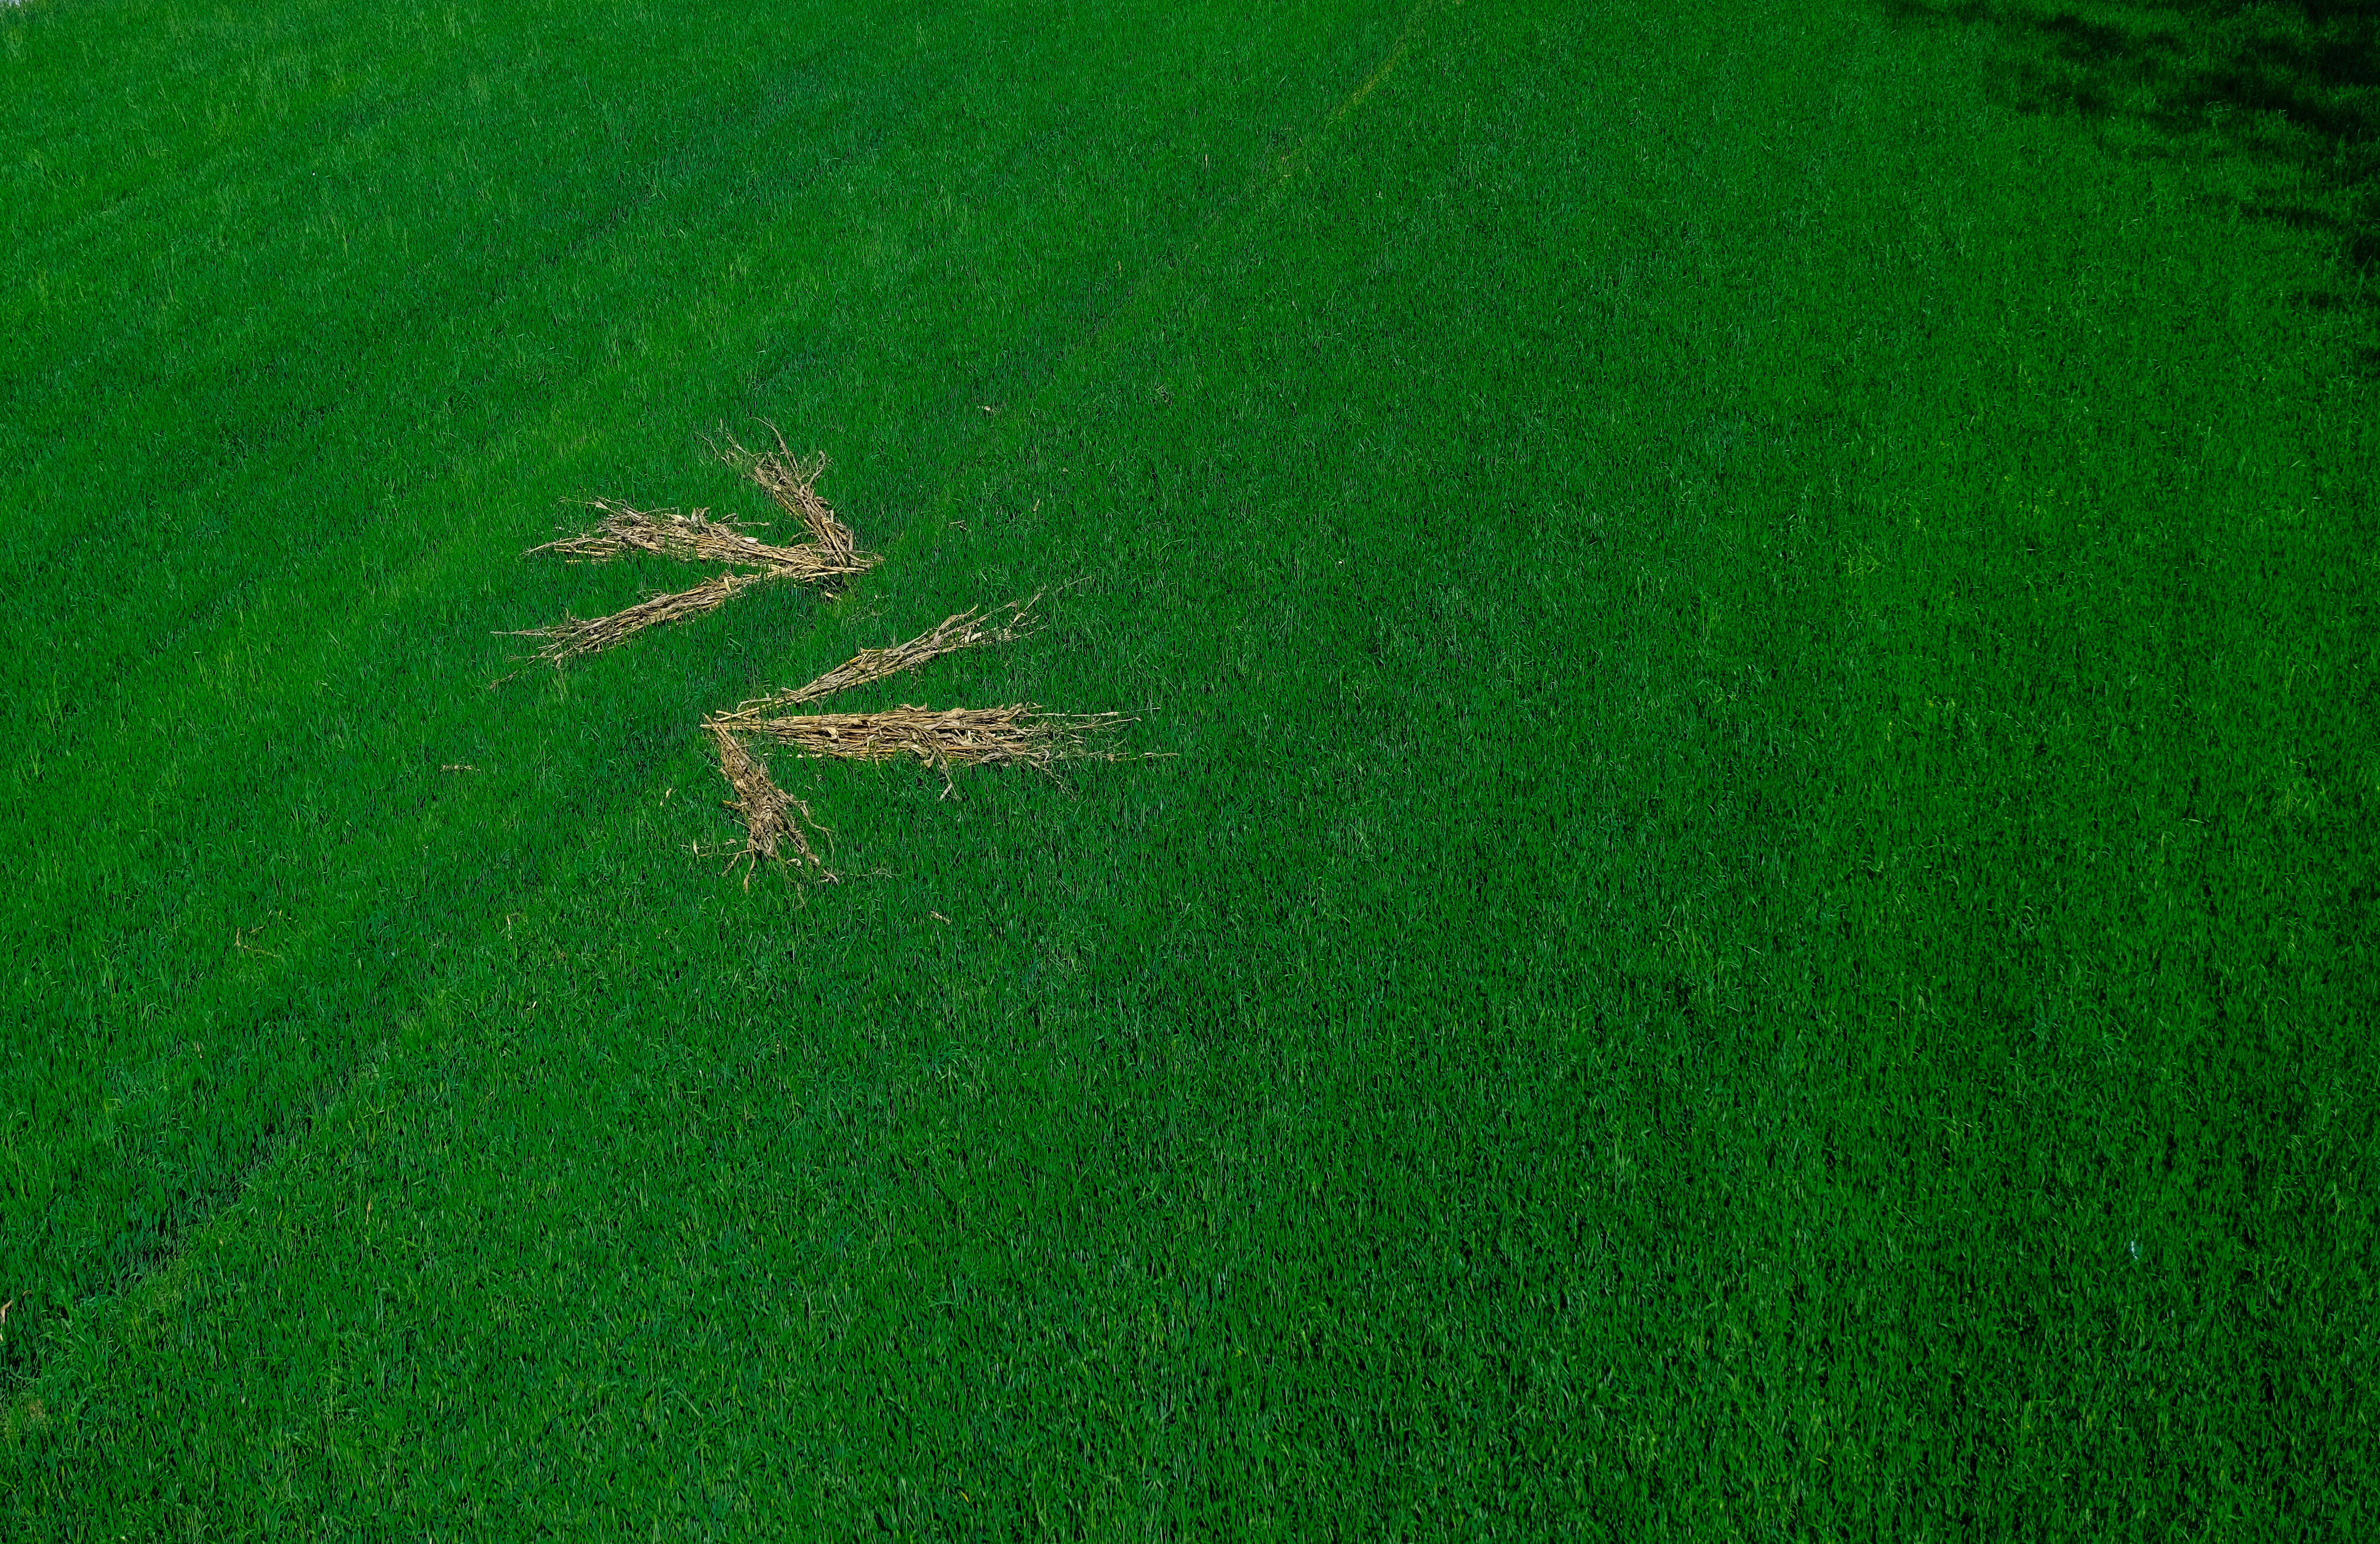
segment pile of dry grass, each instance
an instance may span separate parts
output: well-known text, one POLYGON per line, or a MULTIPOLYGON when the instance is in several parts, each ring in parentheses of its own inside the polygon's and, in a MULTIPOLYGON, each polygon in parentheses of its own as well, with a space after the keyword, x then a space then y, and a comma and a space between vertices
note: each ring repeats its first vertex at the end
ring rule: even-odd
POLYGON ((655 595, 620 612, 591 619, 579 619, 566 614, 563 620, 546 627, 503 634, 542 640, 536 657, 561 665, 569 660, 613 648, 650 626, 684 620, 719 608, 745 589, 778 577, 774 572, 747 574, 726 573, 689 590, 655 595))
POLYGON ((729 861, 729 872, 738 861, 749 861, 745 885, 762 858, 775 859, 810 868, 828 881, 837 877, 825 868, 803 828, 832 835, 815 821, 806 803, 783 794, 769 777, 766 768, 730 733, 714 727, 722 771, 738 797, 724 803, 744 817, 747 833, 745 846, 729 861), (790 843, 791 852, 781 850, 790 843))
POLYGON ((805 462, 791 453, 775 424, 767 425, 779 444, 776 452, 752 452, 722 427, 720 441, 712 441, 712 448, 725 463, 769 493, 783 510, 802 522, 813 543, 824 553, 870 568, 878 560, 873 555, 856 553, 854 534, 815 491, 815 483, 829 463, 822 451, 805 462))
POLYGON ((802 570, 821 578, 865 572, 864 565, 839 560, 816 546, 780 546, 763 542, 747 533, 755 527, 736 519, 711 520, 706 508, 684 516, 673 510, 649 512, 601 498, 587 501, 586 506, 601 512, 604 517, 593 529, 528 549, 523 556, 553 551, 576 562, 604 563, 631 553, 645 553, 681 561, 722 562, 776 569, 802 570))
POLYGON ((984 613, 978 610, 958 614, 905 643, 865 650, 802 687, 746 701, 732 711, 708 715, 703 725, 721 744, 722 767, 745 798, 733 807, 746 811, 748 833, 745 854, 775 856, 782 826, 771 823, 773 807, 750 796, 731 755, 755 766, 742 737, 770 740, 806 758, 885 762, 911 756, 942 773, 945 797, 953 792, 953 767, 1015 764, 1052 773, 1058 762, 1077 760, 1126 760, 1126 755, 1104 748, 1109 734, 1132 720, 1118 713, 1072 714, 1046 712, 1032 704, 941 711, 905 705, 890 712, 783 714, 783 711, 907 672, 952 651, 1025 637, 1035 629, 1037 596, 984 613))
POLYGON ((973 647, 1010 642, 1031 634, 1038 623, 1031 612, 1039 596, 1022 602, 1014 602, 981 616, 977 609, 949 617, 937 626, 907 641, 880 649, 863 649, 855 657, 804 686, 744 702, 731 712, 710 716, 709 724, 749 729, 774 713, 921 667, 935 658, 973 647))
MULTIPOLYGON (((910 755, 937 769, 978 765, 1022 765, 1047 772, 1064 760, 1123 760, 1123 755, 1097 748, 1096 741, 1131 719, 1116 713, 1070 714, 1045 712, 1029 703, 986 709, 931 710, 905 705, 894 711, 870 713, 815 714, 744 721, 734 727, 787 746, 805 757, 880 762, 910 755)), ((722 727, 710 720, 715 734, 722 727)))
POLYGON ((1049 771, 1060 760, 1102 755, 1091 748, 1096 736, 1123 721, 1116 714, 1072 715, 1043 713, 1029 704, 937 712, 912 706, 878 713, 779 716, 783 711, 910 671, 945 654, 987 644, 1011 641, 1032 631, 1037 596, 982 614, 978 609, 956 614, 914 638, 887 648, 868 650, 802 687, 745 702, 732 711, 706 716, 704 725, 719 743, 722 769, 740 798, 729 807, 744 812, 747 840, 738 857, 776 857, 788 832, 800 844, 797 859, 820 868, 801 833, 784 819, 785 800, 741 741, 744 735, 769 739, 808 757, 880 761, 910 755, 943 772, 947 797, 953 766, 1014 764, 1049 771))
POLYGON ((603 563, 637 552, 681 561, 722 562, 756 568, 754 573, 728 573, 686 591, 650 596, 633 607, 596 619, 565 618, 547 627, 504 635, 541 639, 537 657, 560 665, 572 659, 613 648, 652 626, 706 614, 758 582, 781 580, 825 586, 869 571, 881 558, 856 549, 855 535, 815 491, 815 481, 827 464, 823 453, 805 462, 790 454, 780 432, 778 451, 755 455, 728 435, 718 452, 803 524, 810 541, 792 547, 769 544, 749 534, 754 526, 734 518, 712 520, 705 508, 685 516, 673 510, 649 512, 601 498, 587 503, 604 517, 593 529, 529 549, 526 555, 552 551, 575 562, 603 563))

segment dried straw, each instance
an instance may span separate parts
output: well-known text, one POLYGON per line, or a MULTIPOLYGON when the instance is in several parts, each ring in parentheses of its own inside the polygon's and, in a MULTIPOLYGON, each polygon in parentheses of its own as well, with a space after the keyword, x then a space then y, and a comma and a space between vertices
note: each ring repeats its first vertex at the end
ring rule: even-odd
POLYGON ((714 728, 722 773, 738 796, 725 806, 741 813, 747 831, 746 845, 729 862, 730 873, 738 860, 750 862, 745 881, 747 889, 751 873, 763 858, 807 866, 830 881, 837 877, 824 868, 802 827, 830 834, 816 822, 805 802, 783 794, 770 778, 766 769, 732 734, 714 728), (790 841, 792 853, 781 852, 781 845, 790 841), (796 824, 791 816, 797 811, 801 824, 796 824))
MULTIPOLYGON (((1132 720, 1116 713, 1066 714, 1042 712, 1030 703, 987 709, 960 709, 939 711, 908 705, 889 712, 804 715, 734 722, 734 729, 765 736, 808 757, 880 762, 912 755, 939 769, 967 765, 1025 765, 1047 772, 1063 760, 1124 760, 1123 755, 1094 749, 1094 739, 1132 720)), ((714 718, 706 722, 716 735, 730 725, 714 718)))
POLYGON ((565 615, 562 621, 542 628, 502 634, 543 640, 536 657, 561 665, 569 660, 616 647, 647 628, 699 615, 719 608, 747 587, 783 577, 776 569, 749 574, 727 573, 688 590, 653 596, 620 612, 589 620, 565 615))
POLYGON ((747 534, 755 525, 733 519, 711 520, 706 508, 684 516, 673 510, 649 512, 601 498, 588 501, 586 506, 601 511, 605 517, 593 529, 528 549, 523 555, 553 551, 577 562, 604 563, 636 551, 682 561, 720 562, 766 567, 775 575, 816 584, 866 572, 881 560, 875 554, 856 552, 849 529, 826 514, 832 541, 791 546, 771 545, 747 534))
POLYGON ((549 627, 504 634, 542 639, 537 657, 556 663, 615 647, 649 627, 714 611, 746 588, 767 579, 821 585, 869 571, 881 558, 856 549, 853 533, 815 492, 813 483, 827 464, 822 455, 805 464, 793 457, 779 434, 780 452, 754 455, 730 437, 721 454, 803 521, 812 541, 796 546, 771 546, 748 534, 751 525, 733 518, 711 520, 707 510, 647 512, 601 498, 588 503, 604 516, 593 529, 540 545, 527 553, 556 552, 574 561, 603 563, 634 552, 685 561, 723 562, 759 567, 759 573, 729 573, 689 590, 651 597, 619 613, 590 620, 568 616, 549 627))
POLYGON ((1038 621, 1031 614, 1039 594, 1027 601, 1009 603, 980 618, 975 610, 953 615, 929 631, 905 642, 880 649, 864 649, 853 658, 804 686, 742 703, 731 712, 714 715, 709 722, 750 729, 771 714, 921 667, 935 658, 969 648, 1012 641, 1030 634, 1038 621))
MULTIPOLYGON (((593 529, 528 549, 523 556, 547 552, 560 553, 575 562, 604 563, 631 553, 645 553, 682 561, 719 562, 779 568, 810 568, 821 565, 825 556, 816 548, 772 546, 747 534, 754 525, 734 519, 711 520, 706 508, 684 516, 674 510, 645 512, 608 499, 586 500, 586 506, 602 512, 604 517, 593 529)), ((857 572, 856 568, 838 567, 832 573, 857 572)))
POLYGON ((720 442, 712 441, 712 448, 725 463, 765 491, 787 514, 802 521, 813 542, 826 555, 858 565, 862 571, 880 561, 875 555, 856 552, 854 534, 815 491, 814 483, 829 464, 822 451, 807 461, 795 456, 773 423, 768 424, 779 445, 775 452, 754 452, 746 447, 722 427, 720 442))

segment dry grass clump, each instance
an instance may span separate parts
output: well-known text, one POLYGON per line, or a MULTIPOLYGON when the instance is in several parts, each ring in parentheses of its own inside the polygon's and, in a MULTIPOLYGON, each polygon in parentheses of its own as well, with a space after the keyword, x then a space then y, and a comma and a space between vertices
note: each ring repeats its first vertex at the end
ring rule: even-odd
MULTIPOLYGON (((953 766, 1020 765, 1048 772, 1061 760, 1123 760, 1123 755, 1096 748, 1096 741, 1131 719, 1116 713, 1070 714, 1045 712, 1029 703, 986 709, 933 710, 906 706, 886 712, 802 715, 738 721, 732 727, 767 737, 807 757, 880 762, 910 755, 946 772, 953 766)), ((715 719, 705 721, 718 734, 728 726, 715 719)))
POLYGON ((775 452, 756 452, 747 449, 722 427, 720 442, 712 442, 712 448, 725 463, 766 492, 782 509, 803 523, 813 543, 824 553, 870 568, 880 560, 873 554, 856 553, 854 534, 815 491, 814 483, 829 463, 822 451, 807 461, 793 455, 773 422, 769 427, 779 446, 775 452))
POLYGON ((710 715, 702 722, 719 744, 722 769, 738 793, 747 829, 747 844, 736 858, 781 857, 824 871, 801 832, 783 813, 790 804, 816 830, 806 808, 783 798, 741 741, 745 735, 768 739, 808 757, 879 762, 911 756, 942 772, 948 797, 953 766, 1011 764, 1050 771, 1059 760, 1123 758, 1094 748, 1094 740, 1125 720, 1114 713, 1075 715, 1042 712, 1031 704, 939 711, 905 706, 890 712, 779 716, 783 711, 904 673, 958 650, 1013 640, 1032 631, 1037 596, 984 613, 975 609, 948 617, 935 627, 898 645, 868 650, 802 687, 747 701, 732 711, 710 715), (779 851, 788 835, 799 845, 793 856, 779 851))
MULTIPOLYGON (((681 561, 721 562, 773 568, 800 568, 822 565, 823 554, 816 548, 774 546, 747 534, 754 526, 733 518, 713 521, 705 508, 683 515, 672 510, 647 512, 599 497, 586 502, 586 506, 601 512, 604 517, 593 529, 528 549, 525 555, 554 551, 576 562, 604 563, 630 553, 645 553, 681 561)), ((847 565, 832 568, 832 573, 856 573, 864 570, 847 565)))
POLYGON ((880 649, 863 649, 854 658, 801 687, 742 703, 731 712, 712 716, 708 722, 750 728, 771 714, 921 667, 935 658, 969 648, 1011 641, 1030 635, 1038 622, 1031 613, 1039 594, 1026 602, 1009 603, 979 617, 978 609, 948 617, 937 626, 907 641, 880 649))
POLYGON ((626 609, 597 618, 580 619, 566 614, 562 621, 545 627, 503 634, 542 640, 536 657, 561 665, 570 660, 615 647, 647 628, 699 615, 719 608, 745 589, 779 577, 774 571, 747 574, 726 573, 689 590, 652 596, 626 609))
POLYGON ((806 462, 793 456, 778 432, 778 451, 755 454, 728 435, 719 454, 802 522, 811 540, 794 547, 768 544, 748 534, 753 526, 732 517, 713 521, 704 508, 684 516, 673 510, 647 512, 602 498, 587 502, 604 516, 594 529, 529 549, 528 554, 552 551, 577 562, 603 563, 637 551, 682 561, 723 562, 759 568, 758 574, 727 574, 688 591, 655 596, 612 615, 592 619, 565 618, 547 627, 504 635, 542 639, 538 657, 556 663, 614 647, 649 627, 708 613, 752 584, 773 579, 823 585, 865 573, 880 563, 880 555, 857 550, 854 533, 816 492, 814 483, 828 463, 822 453, 806 462))
POLYGON ((806 865, 829 881, 837 877, 825 869, 803 828, 831 835, 815 820, 805 802, 783 794, 770 778, 765 766, 751 755, 732 733, 713 727, 722 772, 738 797, 725 805, 742 815, 747 833, 745 846, 729 861, 729 872, 739 860, 751 863, 745 881, 747 889, 751 872, 764 857, 806 865), (789 844, 791 852, 780 850, 789 844))

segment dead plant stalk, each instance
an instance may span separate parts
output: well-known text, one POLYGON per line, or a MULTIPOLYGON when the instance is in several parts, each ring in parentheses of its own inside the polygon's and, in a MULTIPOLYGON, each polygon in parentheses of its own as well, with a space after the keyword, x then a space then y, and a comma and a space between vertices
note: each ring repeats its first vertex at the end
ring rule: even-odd
MULTIPOLYGON (((832 835, 815 821, 806 802, 787 796, 772 783, 765 767, 729 732, 714 727, 712 731, 718 748, 722 773, 738 797, 726 805, 743 815, 747 833, 745 846, 729 860, 729 872, 738 861, 747 861, 755 870, 763 858, 806 866, 829 881, 837 877, 826 869, 803 828, 832 835), (790 842, 791 854, 780 849, 790 842)), ((748 889, 750 872, 747 869, 745 883, 748 889)))
POLYGON ((779 448, 772 452, 753 452, 722 427, 712 447, 722 460, 766 492, 787 514, 802 521, 815 544, 829 555, 855 562, 864 557, 870 567, 876 559, 856 553, 854 533, 815 491, 815 482, 830 463, 822 451, 806 461, 793 455, 774 423, 768 424, 779 448))
POLYGON ((876 561, 873 554, 856 554, 846 547, 833 552, 818 545, 776 546, 749 536, 750 524, 734 519, 713 520, 704 509, 685 516, 671 510, 649 512, 597 498, 586 505, 602 512, 604 517, 593 529, 531 548, 524 556, 552 551, 577 562, 605 563, 631 553, 643 553, 680 561, 718 562, 764 567, 809 582, 866 572, 876 561))
POLYGON ((934 659, 969 648, 1013 641, 1032 633, 1036 623, 1031 611, 1039 595, 1029 600, 1007 604, 980 618, 975 610, 948 617, 937 626, 905 642, 879 649, 862 649, 855 657, 801 687, 744 702, 730 712, 715 715, 709 722, 751 729, 774 713, 919 668, 934 659))
POLYGON ((650 512, 601 498, 588 502, 604 517, 592 529, 528 549, 528 553, 553 552, 577 562, 602 563, 637 552, 684 561, 722 562, 759 568, 755 573, 726 573, 690 590, 653 596, 616 614, 588 620, 568 616, 550 626, 502 635, 540 639, 537 657, 557 664, 618 646, 645 629, 713 611, 744 590, 768 579, 822 585, 865 573, 880 563, 880 555, 857 550, 854 534, 815 491, 814 483, 828 464, 822 453, 805 462, 793 456, 778 432, 778 451, 754 454, 727 434, 724 446, 712 447, 803 523, 811 540, 803 545, 777 546, 757 540, 747 523, 735 519, 712 520, 706 510, 650 512))
POLYGON ((504 634, 543 640, 536 655, 559 666, 573 659, 617 647, 640 632, 655 626, 680 621, 716 610, 743 590, 759 583, 783 577, 771 570, 747 574, 725 573, 692 590, 653 596, 624 610, 597 618, 580 619, 566 614, 562 621, 545 627, 504 634))
POLYGON ((985 709, 930 710, 908 705, 887 712, 804 715, 726 722, 716 718, 705 721, 715 734, 731 729, 764 736, 806 757, 879 762, 911 756, 937 769, 979 765, 1023 765, 1048 772, 1059 761, 1072 760, 1123 760, 1123 755, 1096 748, 1095 740, 1130 720, 1118 713, 1070 714, 1045 712, 1029 703, 985 709))

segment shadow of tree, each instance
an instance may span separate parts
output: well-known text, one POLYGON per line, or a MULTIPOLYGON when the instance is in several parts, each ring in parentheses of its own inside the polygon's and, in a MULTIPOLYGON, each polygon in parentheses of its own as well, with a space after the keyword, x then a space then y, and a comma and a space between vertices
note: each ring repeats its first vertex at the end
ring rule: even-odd
MULTIPOLYGON (((1964 25, 1990 30, 2006 58, 1993 94, 2017 111, 2070 113, 2108 125, 2124 153, 2199 161, 2237 154, 2283 176, 2267 178, 2274 190, 2230 200, 2243 216, 2321 233, 2334 242, 2340 261, 2338 284, 2293 295, 2295 302, 2316 310, 2357 310, 2380 335, 2380 0, 1877 0, 1888 18, 1905 25, 1964 25)), ((2380 378, 2380 347, 2367 342, 2356 349, 2358 374, 2380 378)))

